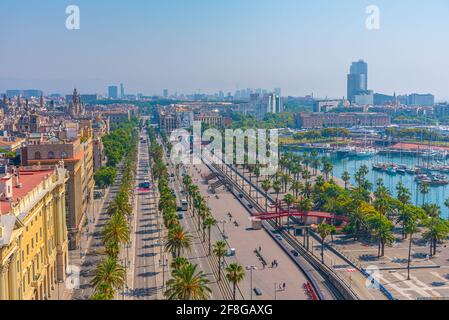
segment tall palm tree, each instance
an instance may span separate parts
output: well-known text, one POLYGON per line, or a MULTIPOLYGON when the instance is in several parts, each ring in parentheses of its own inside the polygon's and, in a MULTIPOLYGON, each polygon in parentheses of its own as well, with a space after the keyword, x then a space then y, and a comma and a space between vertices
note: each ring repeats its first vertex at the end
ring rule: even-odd
POLYGON ((116 211, 106 225, 103 228, 103 241, 105 244, 110 242, 119 244, 126 244, 130 241, 129 229, 127 221, 125 217, 116 211))
POLYGON ((184 266, 190 263, 188 261, 185 257, 178 257, 174 259, 173 259, 171 263, 171 267, 173 271, 176 270, 180 269, 184 266))
POLYGON ((119 264, 118 264, 116 258, 108 257, 101 262, 96 268, 94 272, 94 276, 91 283, 97 291, 101 288, 111 288, 105 292, 113 295, 115 290, 122 288, 125 282, 126 273, 124 268, 119 264))
POLYGON ((227 243, 224 241, 217 241, 213 246, 213 251, 214 255, 218 257, 219 278, 218 281, 221 281, 221 268, 222 260, 225 256, 227 253, 227 243))
POLYGON ((216 220, 210 215, 208 215, 205 220, 204 219, 203 225, 208 231, 208 255, 211 255, 211 228, 216 225, 216 220))
POLYGON ((329 176, 333 171, 333 165, 330 161, 326 160, 323 164, 323 172, 325 176, 326 180, 329 180, 329 176))
POLYGON ((287 225, 288 223, 288 232, 290 232, 290 211, 291 207, 295 202, 296 199, 295 198, 292 194, 287 194, 283 199, 287 206, 288 210, 287 225))
POLYGON ((165 223, 166 228, 170 229, 175 226, 178 225, 179 225, 179 220, 178 215, 174 210, 172 211, 167 213, 163 215, 164 225, 165 223))
POLYGON ((296 198, 297 198, 299 193, 303 188, 303 184, 299 181, 297 181, 295 180, 292 184, 290 190, 294 192, 296 198))
POLYGON ((426 196, 430 191, 430 187, 428 183, 422 183, 420 186, 420 190, 419 188, 421 195, 422 193, 423 199, 422 205, 423 204, 424 206, 425 202, 426 196))
POLYGON ((347 171, 345 171, 342 176, 342 180, 344 181, 344 187, 347 191, 348 184, 351 178, 350 173, 347 171))
POLYGON ((236 294, 237 284, 244 280, 245 275, 245 271, 244 268, 240 265, 236 263, 231 263, 226 269, 226 276, 227 280, 233 284, 233 300, 236 300, 236 294))
POLYGON ((407 266, 407 279, 410 280, 411 257, 412 246, 413 242, 413 235, 418 232, 418 223, 416 217, 412 217, 406 221, 404 227, 405 233, 409 235, 410 238, 409 241, 408 259, 407 266))
POLYGON ((284 192, 287 192, 288 186, 288 185, 291 181, 291 178, 289 174, 283 174, 280 178, 280 179, 282 183, 284 188, 284 192))
POLYGON ((271 181, 268 179, 267 179, 262 182, 261 186, 264 191, 266 195, 265 196, 265 203, 266 211, 268 211, 268 193, 271 188, 271 181))
POLYGON ((281 190, 282 187, 281 182, 282 181, 277 180, 273 182, 273 186, 272 186, 274 191, 276 192, 276 202, 277 202, 279 198, 279 194, 281 190))
POLYGON ((429 241, 430 245, 430 256, 435 256, 437 252, 437 244, 442 241, 447 239, 449 232, 449 223, 439 217, 431 217, 426 220, 424 224, 427 230, 423 235, 423 239, 429 241))
POLYGON ((325 239, 330 235, 335 233, 337 231, 336 230, 335 226, 323 223, 318 226, 317 231, 320 236, 321 240, 321 254, 322 262, 324 265, 324 247, 325 239))
POLYGON ((167 282, 167 289, 164 294, 168 300, 206 300, 210 297, 211 290, 208 286, 209 281, 202 271, 196 272, 197 266, 189 263, 173 271, 173 278, 167 282))
POLYGON ((181 251, 186 249, 189 250, 192 244, 192 237, 189 233, 184 230, 182 226, 177 225, 170 229, 167 238, 165 245, 165 249, 175 255, 175 257, 179 257, 181 255, 181 251))

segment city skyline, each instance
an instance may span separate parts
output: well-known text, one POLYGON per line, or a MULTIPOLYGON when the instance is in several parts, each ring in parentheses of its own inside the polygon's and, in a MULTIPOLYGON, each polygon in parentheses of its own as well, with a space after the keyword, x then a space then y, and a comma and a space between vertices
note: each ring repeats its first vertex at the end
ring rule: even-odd
POLYGON ((0 33, 7 48, 0 63, 0 92, 15 88, 38 88, 48 92, 70 93, 75 86, 81 92, 106 94, 106 88, 113 83, 125 83, 127 92, 150 94, 161 93, 167 88, 172 92, 194 93, 233 92, 239 87, 283 88, 283 95, 303 96, 312 93, 320 97, 340 98, 346 95, 346 75, 350 62, 362 59, 370 65, 370 90, 387 94, 397 93, 428 92, 434 93, 439 101, 449 99, 445 85, 449 80, 449 76, 441 72, 449 63, 445 57, 445 44, 440 42, 449 27, 445 21, 449 8, 448 1, 434 0, 432 6, 418 1, 377 1, 381 20, 380 30, 368 30, 365 25, 368 1, 354 0, 336 4, 332 1, 321 0, 313 3, 302 1, 225 1, 184 3, 174 0, 163 3, 136 1, 129 3, 121 2, 111 5, 105 1, 88 2, 82 0, 77 3, 81 13, 81 29, 70 31, 65 28, 65 9, 68 3, 57 5, 48 1, 32 1, 26 4, 5 1, 0 4, 0 9, 10 12, 0 23, 0 33))

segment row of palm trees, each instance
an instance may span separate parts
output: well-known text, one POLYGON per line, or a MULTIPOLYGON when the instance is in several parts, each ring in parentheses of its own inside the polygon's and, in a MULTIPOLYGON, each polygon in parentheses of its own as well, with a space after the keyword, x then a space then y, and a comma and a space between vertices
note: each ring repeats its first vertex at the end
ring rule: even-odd
POLYGON ((119 190, 114 200, 108 207, 108 214, 110 218, 103 228, 102 233, 102 238, 106 256, 97 266, 94 273, 94 277, 91 282, 95 289, 95 294, 90 298, 94 300, 112 300, 118 290, 122 289, 126 281, 126 270, 119 261, 119 257, 122 249, 130 243, 130 234, 129 219, 133 212, 131 201, 134 177, 136 173, 137 145, 138 135, 136 129, 132 133, 131 145, 126 146, 126 150, 121 181, 119 190))
MULTIPOLYGON (((293 192, 284 196, 283 200, 289 209, 294 208, 306 212, 312 209, 321 210, 348 217, 349 222, 344 231, 353 235, 356 240, 362 237, 372 238, 378 242, 378 257, 384 256, 386 246, 392 244, 395 240, 393 230, 396 225, 401 225, 404 240, 409 238, 408 268, 410 271, 410 261, 414 236, 420 234, 424 240, 430 244, 429 257, 435 256, 438 243, 446 241, 449 234, 449 223, 441 217, 441 210, 437 205, 426 203, 426 197, 430 190, 429 185, 423 184, 419 187, 423 198, 421 207, 414 206, 411 202, 411 192, 400 182, 397 187, 397 198, 393 197, 388 189, 383 185, 383 181, 378 181, 375 187, 366 177, 370 170, 364 165, 354 174, 355 185, 350 187, 351 176, 350 172, 344 172, 341 178, 344 184, 344 188, 339 187, 332 178, 333 167, 328 158, 318 158, 318 152, 300 154, 284 153, 280 160, 280 170, 274 175, 263 180, 260 185, 267 197, 271 189, 275 192, 277 201, 281 192, 293 192)), ((325 239, 336 232, 335 228, 325 223, 315 230, 321 237, 323 251, 325 239)), ((244 165, 243 169, 255 174, 259 184, 258 164, 254 165, 244 165)), ((449 198, 445 204, 449 207, 449 198)), ((265 207, 268 211, 268 199, 265 207)))
MULTIPOLYGON (((191 176, 185 174, 182 181, 184 189, 187 191, 188 199, 189 212, 191 212, 192 216, 198 220, 197 229, 201 234, 203 243, 206 243, 206 236, 207 234, 208 250, 208 255, 215 255, 218 259, 218 282, 222 281, 222 267, 225 258, 228 253, 228 246, 226 242, 221 240, 216 242, 212 245, 211 230, 217 223, 210 210, 205 199, 201 194, 197 185, 193 184, 191 176)), ((243 267, 235 262, 225 268, 226 278, 233 286, 233 299, 236 299, 237 286, 245 277, 245 271, 243 267)))

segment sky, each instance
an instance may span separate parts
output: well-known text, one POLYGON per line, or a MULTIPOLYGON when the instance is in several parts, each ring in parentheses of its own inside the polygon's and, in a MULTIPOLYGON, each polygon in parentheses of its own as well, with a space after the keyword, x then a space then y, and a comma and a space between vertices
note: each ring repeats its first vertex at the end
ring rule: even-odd
POLYGON ((0 92, 10 89, 41 89, 48 93, 68 93, 76 86, 80 92, 106 94, 108 85, 124 83, 126 91, 130 93, 160 94, 164 88, 180 93, 229 91, 233 92, 238 88, 282 88, 284 95, 300 96, 313 93, 317 97, 342 97, 346 95, 346 76, 352 61, 363 59, 369 64, 369 89, 386 94, 421 93, 434 93, 438 101, 449 99, 449 0, 245 0, 0 0, 0 92), (366 7, 374 4, 380 8, 380 30, 366 29, 366 7), (80 30, 66 30, 67 5, 77 5, 80 9, 80 30))

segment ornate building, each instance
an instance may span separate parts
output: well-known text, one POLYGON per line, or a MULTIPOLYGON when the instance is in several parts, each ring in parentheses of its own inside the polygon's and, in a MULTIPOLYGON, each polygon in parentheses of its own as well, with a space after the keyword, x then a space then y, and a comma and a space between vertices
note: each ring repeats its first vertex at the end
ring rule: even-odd
POLYGON ((48 299, 55 291, 58 282, 65 280, 65 272, 67 264, 68 252, 65 201, 65 184, 68 178, 67 172, 61 164, 55 167, 24 167, 5 174, 0 179, 0 300, 41 300, 48 299))

